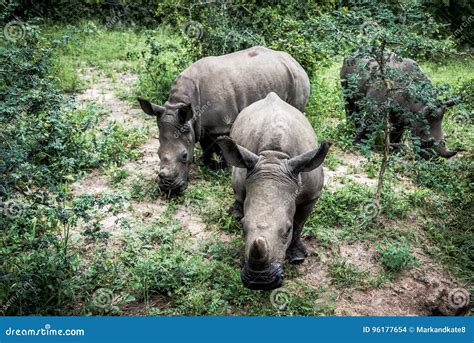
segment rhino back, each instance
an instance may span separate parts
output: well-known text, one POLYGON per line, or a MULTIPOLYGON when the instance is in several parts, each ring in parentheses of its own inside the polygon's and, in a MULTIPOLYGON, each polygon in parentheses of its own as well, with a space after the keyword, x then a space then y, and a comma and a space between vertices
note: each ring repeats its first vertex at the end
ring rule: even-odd
POLYGON ((303 68, 288 54, 261 47, 255 47, 226 55, 215 57, 206 57, 196 62, 182 73, 183 79, 193 80, 194 86, 193 103, 202 108, 204 104, 209 104, 201 115, 203 128, 210 134, 224 134, 229 132, 229 122, 233 121, 242 110, 254 102, 264 98, 269 92, 275 92, 285 101, 304 111, 309 93, 309 80, 303 68))
POLYGON ((308 151, 317 147, 317 141, 313 130, 307 118, 297 109, 282 100, 275 93, 271 93, 265 98, 256 102, 248 107, 240 113, 235 122, 232 129, 231 136, 237 143, 245 147, 256 154, 266 150, 271 150, 283 152, 292 157, 308 151))
MULTIPOLYGON (((236 143, 248 149, 256 154, 269 150, 278 151, 287 154, 290 158, 314 149, 318 146, 314 132, 308 120, 300 111, 283 101, 274 93, 270 93, 267 97, 251 105, 239 114, 232 129, 231 136, 236 143)), ((309 172, 301 173, 302 190, 295 200, 297 204, 303 204, 319 197, 324 182, 324 178, 322 166, 309 172)), ((246 170, 234 167, 232 175, 233 179, 233 187, 237 194, 245 194, 245 186, 246 170)))
MULTIPOLYGON (((371 84, 369 80, 370 76, 369 68, 376 68, 377 64, 373 59, 348 57, 344 61, 341 71, 341 80, 346 79, 352 74, 357 73, 360 77, 357 86, 360 96, 366 96, 380 102, 384 101, 387 96, 387 89, 384 87, 377 87, 371 84)), ((412 74, 416 81, 430 83, 429 79, 414 60, 407 58, 401 58, 392 53, 387 63, 388 67, 396 71, 401 75, 412 74)), ((395 101, 404 108, 409 111, 416 112, 420 111, 424 104, 413 100, 407 99, 403 93, 400 93, 395 96, 395 101)), ((402 88, 406 86, 400 82, 396 82, 394 86, 396 88, 402 88)))

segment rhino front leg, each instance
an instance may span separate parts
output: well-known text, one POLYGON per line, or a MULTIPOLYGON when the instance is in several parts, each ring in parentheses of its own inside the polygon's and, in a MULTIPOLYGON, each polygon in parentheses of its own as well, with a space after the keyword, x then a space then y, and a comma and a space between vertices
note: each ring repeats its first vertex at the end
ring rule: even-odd
POLYGON ((204 135, 201 140, 200 144, 202 148, 202 155, 200 159, 201 163, 205 165, 214 170, 226 168, 226 163, 222 156, 222 153, 216 141, 216 138, 208 135, 204 135))
POLYGON ((286 255, 288 259, 291 264, 299 264, 303 262, 307 256, 307 251, 304 245, 301 240, 301 233, 302 229, 312 210, 317 200, 313 200, 305 204, 298 205, 296 209, 294 218, 293 223, 293 236, 292 241, 290 245, 287 250, 286 255))
POLYGON ((234 191, 234 195, 235 199, 234 203, 228 208, 227 212, 234 217, 234 219, 240 222, 244 216, 244 212, 243 205, 245 200, 246 194, 245 181, 247 172, 246 169, 233 167, 232 170, 232 187, 234 191))
POLYGON ((244 217, 243 210, 243 203, 240 202, 236 200, 228 209, 227 211, 235 220, 240 222, 243 217, 244 217))
POLYGON ((395 125, 391 128, 389 137, 390 139, 390 143, 392 148, 394 152, 398 152, 401 151, 401 141, 404 131, 404 126, 402 125, 395 125))

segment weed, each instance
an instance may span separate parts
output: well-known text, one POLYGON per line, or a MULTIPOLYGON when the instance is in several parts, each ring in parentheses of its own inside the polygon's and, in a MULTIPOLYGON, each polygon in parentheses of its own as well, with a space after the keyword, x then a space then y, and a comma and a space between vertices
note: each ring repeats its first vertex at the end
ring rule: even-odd
POLYGON ((410 269, 419 265, 415 258, 412 254, 408 242, 403 241, 397 242, 391 242, 385 241, 376 245, 376 247, 379 253, 379 260, 386 270, 392 272, 399 272, 406 269, 410 269))

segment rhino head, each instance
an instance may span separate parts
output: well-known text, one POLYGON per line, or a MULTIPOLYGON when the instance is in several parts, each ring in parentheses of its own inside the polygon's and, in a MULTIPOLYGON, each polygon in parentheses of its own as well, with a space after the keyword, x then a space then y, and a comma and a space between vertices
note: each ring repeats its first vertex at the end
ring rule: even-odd
POLYGON ((282 152, 274 151, 264 151, 259 156, 237 144, 230 137, 219 137, 218 143, 228 164, 238 168, 246 168, 245 184, 246 194, 243 206, 243 217, 242 221, 245 243, 245 252, 244 261, 241 272, 241 278, 245 287, 252 289, 265 290, 281 287, 284 277, 283 263, 293 236, 293 223, 296 207, 296 199, 301 187, 300 172, 308 172, 319 167, 323 162, 331 144, 326 142, 322 143, 319 149, 315 149, 308 152, 292 158, 282 152))
POLYGON ((421 138, 423 151, 422 156, 425 158, 429 158, 433 156, 428 152, 431 148, 437 155, 446 158, 450 158, 456 155, 458 151, 449 151, 445 145, 444 134, 442 128, 442 121, 444 117, 444 114, 448 108, 455 105, 461 101, 461 98, 455 98, 439 104, 436 108, 433 109, 426 105, 422 110, 423 117, 427 120, 429 128, 427 131, 419 127, 414 130, 416 135, 421 138))
POLYGON ((193 119, 193 112, 190 105, 182 104, 175 105, 165 104, 165 107, 157 105, 149 101, 142 98, 137 98, 143 111, 149 115, 156 117, 159 130, 159 145, 158 154, 160 159, 159 182, 160 189, 166 192, 179 193, 183 192, 187 187, 190 168, 193 160, 196 137, 193 119))

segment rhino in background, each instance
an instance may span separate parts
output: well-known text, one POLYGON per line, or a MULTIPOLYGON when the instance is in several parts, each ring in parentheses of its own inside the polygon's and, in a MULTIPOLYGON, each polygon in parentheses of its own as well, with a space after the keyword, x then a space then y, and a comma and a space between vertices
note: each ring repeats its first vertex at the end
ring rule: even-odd
POLYGON ((280 99, 276 93, 270 93, 266 98, 254 103, 242 111, 236 119, 229 137, 222 137, 217 140, 228 164, 233 166, 232 177, 232 185, 235 195, 234 216, 242 222, 245 241, 245 257, 241 275, 244 286, 251 289, 273 289, 281 286, 284 278, 283 263, 286 256, 290 263, 301 263, 307 255, 306 250, 300 238, 301 231, 315 204, 320 195, 324 181, 322 164, 328 152, 330 144, 324 141, 319 147, 312 127, 306 117, 297 109, 280 99))
POLYGON ((303 68, 287 53, 272 50, 264 47, 257 46, 248 49, 222 56, 204 58, 196 62, 180 74, 174 82, 168 100, 163 107, 142 98, 138 99, 144 112, 157 118, 160 145, 158 152, 160 158, 159 185, 162 190, 180 193, 187 188, 189 170, 193 159, 195 142, 200 142, 203 152, 202 159, 203 163, 216 168, 213 158, 214 153, 221 155, 220 149, 216 143, 217 136, 228 135, 232 124, 240 111, 256 101, 265 98, 269 92, 275 92, 282 99, 303 112, 310 92, 309 78, 303 68))
MULTIPOLYGON (((445 111, 450 107, 458 103, 460 99, 454 99, 444 102, 439 102, 434 109, 428 103, 414 99, 403 92, 397 92, 394 97, 396 104, 405 111, 419 114, 420 120, 416 120, 409 123, 404 121, 400 114, 395 112, 390 113, 390 121, 393 126, 390 133, 390 144, 399 145, 405 129, 410 128, 413 136, 420 138, 423 158, 429 158, 431 154, 426 149, 433 149, 437 155, 447 158, 454 156, 457 152, 450 151, 445 147, 444 134, 442 128, 442 122, 445 111), (426 130, 423 118, 427 121, 430 130, 426 130)), ((374 85, 371 79, 371 71, 378 67, 377 62, 373 59, 357 57, 349 57, 344 59, 343 65, 340 74, 342 89, 348 91, 353 86, 349 83, 350 78, 357 75, 358 79, 353 94, 345 97, 345 106, 347 117, 355 120, 355 124, 358 131, 354 140, 357 144, 367 136, 367 127, 359 119, 355 118, 354 113, 360 113, 361 109, 357 102, 366 99, 371 99, 382 104, 387 98, 387 86, 374 85)), ((392 53, 387 62, 387 66, 401 75, 411 74, 417 82, 431 85, 431 82, 414 60, 407 58, 401 58, 392 53)), ((407 85, 402 82, 395 82, 392 88, 406 89, 407 85)))

